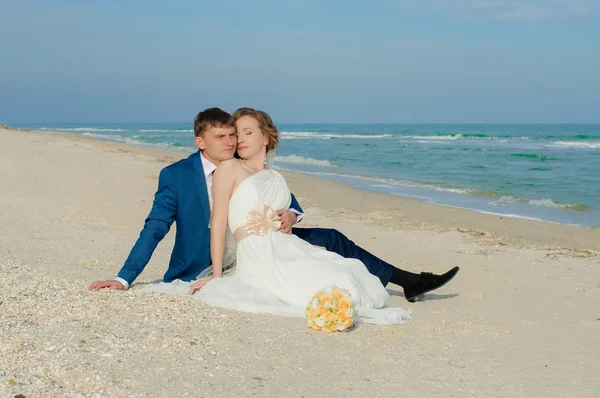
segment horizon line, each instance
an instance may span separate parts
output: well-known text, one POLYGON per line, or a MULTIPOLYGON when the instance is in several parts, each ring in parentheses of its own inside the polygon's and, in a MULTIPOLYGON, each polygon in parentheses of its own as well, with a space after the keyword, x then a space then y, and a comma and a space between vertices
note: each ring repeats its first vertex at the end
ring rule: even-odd
MULTIPOLYGON (((475 125, 479 124, 494 125, 583 125, 600 125, 600 121, 594 122, 516 122, 287 122, 277 122, 274 124, 298 124, 309 125, 313 124, 326 125, 389 125, 430 125, 434 124, 455 125, 475 125)), ((59 124, 75 124, 79 125, 86 124, 189 124, 193 128, 193 122, 185 121, 168 121, 154 122, 145 121, 125 122, 121 121, 107 122, 92 121, 78 122, 70 122, 64 121, 58 122, 38 121, 32 122, 10 122, 8 123, 0 122, 0 125, 11 127, 11 124, 16 125, 20 124, 22 125, 33 124, 31 125, 50 124, 54 125, 59 124)))

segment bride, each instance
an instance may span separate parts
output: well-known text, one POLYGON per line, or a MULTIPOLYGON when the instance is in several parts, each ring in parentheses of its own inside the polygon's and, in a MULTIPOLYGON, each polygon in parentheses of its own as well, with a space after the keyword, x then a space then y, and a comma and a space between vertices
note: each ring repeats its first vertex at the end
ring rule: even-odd
POLYGON ((355 303, 355 320, 359 322, 388 324, 398 324, 410 317, 412 311, 389 307, 390 296, 378 278, 369 273, 365 265, 357 259, 348 259, 310 244, 294 235, 278 231, 280 226, 277 211, 288 209, 290 205, 290 191, 283 176, 273 169, 266 167, 267 155, 277 149, 279 134, 271 119, 266 113, 248 108, 241 108, 234 113, 235 125, 238 136, 238 154, 240 158, 221 162, 213 175, 212 189, 213 205, 211 223, 211 238, 210 249, 213 273, 211 277, 200 279, 189 286, 188 292, 195 298, 212 305, 249 312, 262 312, 278 315, 304 317, 304 308, 317 291, 334 285, 349 290, 355 303), (232 232, 237 242, 237 264, 233 275, 224 276, 222 271, 226 240, 227 228, 232 232))

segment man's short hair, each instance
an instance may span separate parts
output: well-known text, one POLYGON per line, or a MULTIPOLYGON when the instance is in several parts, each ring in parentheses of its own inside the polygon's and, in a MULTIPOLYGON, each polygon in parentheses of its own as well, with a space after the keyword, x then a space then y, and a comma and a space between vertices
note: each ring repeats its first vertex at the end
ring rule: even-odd
POLYGON ((217 107, 213 107, 198 113, 194 121, 194 133, 196 137, 201 137, 205 132, 211 128, 234 127, 234 119, 230 114, 217 107))

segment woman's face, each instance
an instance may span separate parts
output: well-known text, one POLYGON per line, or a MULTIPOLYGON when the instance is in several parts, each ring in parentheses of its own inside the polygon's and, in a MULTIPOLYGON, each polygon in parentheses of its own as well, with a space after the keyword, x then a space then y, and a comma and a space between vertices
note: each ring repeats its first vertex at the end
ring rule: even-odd
POLYGON ((248 159, 263 153, 267 144, 267 140, 260 128, 257 120, 250 116, 244 116, 236 121, 235 125, 238 138, 238 146, 237 150, 240 157, 244 159, 248 159))

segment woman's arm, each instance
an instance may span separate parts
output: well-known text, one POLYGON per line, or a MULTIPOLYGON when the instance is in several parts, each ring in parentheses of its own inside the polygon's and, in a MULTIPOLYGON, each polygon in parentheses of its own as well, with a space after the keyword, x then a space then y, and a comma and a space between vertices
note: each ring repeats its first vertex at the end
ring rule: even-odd
POLYGON ((216 170, 213 176, 212 190, 213 204, 211 219, 211 239, 210 244, 211 258, 213 269, 213 276, 220 277, 222 273, 223 260, 225 247, 226 233, 228 226, 229 203, 235 183, 238 164, 238 160, 234 160, 222 162, 216 170))
POLYGON ((190 287, 190 294, 193 294, 211 280, 222 276, 222 271, 228 218, 229 206, 229 201, 235 185, 238 159, 221 162, 213 174, 212 189, 213 206, 211 214, 211 234, 210 245, 211 259, 213 270, 213 276, 210 278, 199 280, 190 287))

